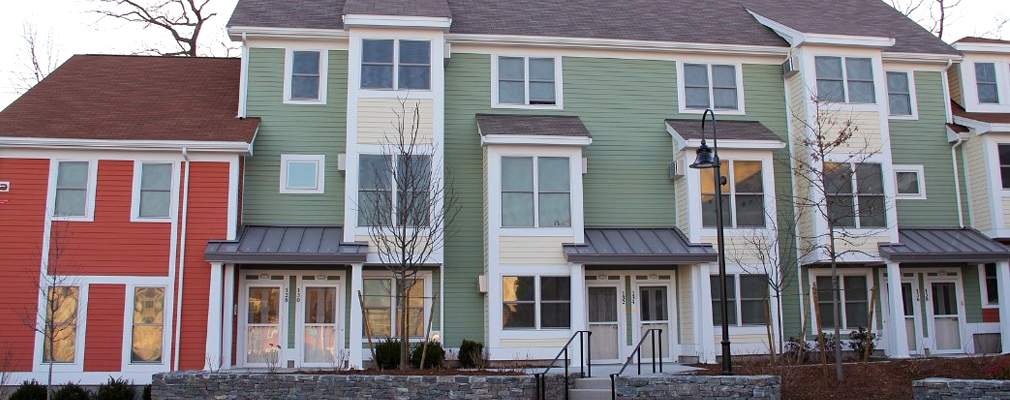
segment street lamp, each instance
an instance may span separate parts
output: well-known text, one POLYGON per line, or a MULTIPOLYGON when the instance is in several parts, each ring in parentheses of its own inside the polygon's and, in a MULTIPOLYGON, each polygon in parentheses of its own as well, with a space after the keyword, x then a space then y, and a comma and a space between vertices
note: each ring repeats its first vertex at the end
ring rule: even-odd
POLYGON ((702 118, 702 136, 700 145, 696 151, 696 161, 689 166, 695 169, 705 169, 710 168, 714 169, 718 259, 721 292, 720 296, 722 312, 721 324, 722 332, 722 360, 723 374, 728 375, 732 374, 731 354, 729 336, 727 288, 726 281, 726 265, 724 256, 725 250, 722 199, 722 193, 721 186, 725 183, 722 176, 718 153, 716 120, 714 112, 710 109, 706 109, 702 118), (713 144, 711 148, 705 142, 705 121, 711 115, 713 134, 713 144))

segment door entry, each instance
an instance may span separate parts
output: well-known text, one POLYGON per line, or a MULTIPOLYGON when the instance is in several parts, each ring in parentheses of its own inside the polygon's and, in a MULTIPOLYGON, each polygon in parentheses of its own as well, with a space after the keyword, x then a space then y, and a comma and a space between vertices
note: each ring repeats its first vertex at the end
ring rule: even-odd
POLYGON ((618 290, 618 286, 589 286, 588 293, 589 329, 592 333, 591 337, 592 353, 593 360, 608 361, 618 360, 620 356, 620 334, 618 290))
MULTIPOLYGON (((640 339, 649 329, 662 329, 661 346, 663 357, 669 357, 670 319, 669 301, 668 294, 668 286, 641 286, 638 290, 640 304, 639 311, 639 333, 636 340, 640 339)), ((643 343, 641 351, 643 358, 652 356, 655 351, 651 337, 643 343)))
POLYGON ((957 285, 953 282, 929 282, 931 309, 931 323, 936 351, 940 352, 949 351, 962 351, 962 345, 960 327, 959 297, 957 291, 957 285))
POLYGON ((301 317, 299 321, 303 339, 301 343, 302 364, 321 364, 330 365, 336 362, 337 350, 337 294, 338 288, 334 286, 327 286, 303 285, 304 298, 301 317))
POLYGON ((245 343, 245 363, 249 364, 269 366, 276 366, 279 360, 279 355, 283 333, 281 327, 282 318, 281 299, 281 285, 256 285, 247 287, 245 343))
POLYGON ((903 281, 901 285, 902 289, 903 308, 905 317, 907 344, 910 353, 919 353, 921 347, 920 338, 923 336, 921 331, 920 302, 919 288, 915 284, 915 280, 910 281, 903 281))

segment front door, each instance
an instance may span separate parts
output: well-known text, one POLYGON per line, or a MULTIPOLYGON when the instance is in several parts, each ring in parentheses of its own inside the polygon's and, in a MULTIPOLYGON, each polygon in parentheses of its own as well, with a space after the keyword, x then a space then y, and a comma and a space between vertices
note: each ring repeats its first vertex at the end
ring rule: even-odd
MULTIPOLYGON (((642 336, 650 329, 661 329, 661 351, 658 355, 667 358, 671 357, 669 343, 671 335, 669 287, 665 285, 657 286, 638 286, 639 309, 638 334, 635 340, 641 340, 642 336)), ((653 340, 650 336, 643 344, 641 350, 642 358, 652 357, 654 351, 653 340)))
POLYGON ((620 334, 619 289, 617 285, 610 285, 606 286, 588 286, 588 293, 589 329, 592 333, 591 337, 592 355, 593 362, 600 362, 617 361, 620 357, 620 334))
POLYGON ((337 364, 339 328, 338 310, 339 288, 338 284, 329 284, 325 281, 320 282, 314 281, 303 281, 298 296, 301 303, 298 307, 300 311, 297 323, 302 340, 298 342, 300 349, 299 354, 302 366, 333 366, 337 364))
POLYGON ((243 364, 250 366, 273 368, 279 367, 281 349, 285 342, 286 334, 282 326, 286 313, 282 306, 282 285, 278 283, 248 284, 244 290, 245 310, 243 314, 244 334, 244 357, 243 364))
POLYGON ((919 354, 922 350, 922 344, 920 338, 923 338, 921 318, 920 292, 917 280, 914 278, 903 278, 902 283, 902 292, 903 306, 905 318, 907 343, 910 354, 919 354))
POLYGON ((959 353, 964 351, 961 327, 963 319, 961 314, 960 297, 956 281, 946 280, 927 279, 926 286, 929 293, 927 308, 935 353, 959 353))

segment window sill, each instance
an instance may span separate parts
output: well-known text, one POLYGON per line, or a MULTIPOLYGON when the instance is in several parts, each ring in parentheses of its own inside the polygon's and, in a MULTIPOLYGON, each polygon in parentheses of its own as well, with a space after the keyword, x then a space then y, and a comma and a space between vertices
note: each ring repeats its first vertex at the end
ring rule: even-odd
POLYGON ((904 195, 899 195, 895 196, 895 199, 900 200, 925 200, 927 195, 923 194, 906 194, 904 195))
POLYGON ((87 216, 52 216, 50 221, 59 222, 94 222, 94 218, 92 214, 87 216))
POLYGON ((497 103, 493 103, 491 108, 506 109, 519 109, 542 110, 563 110, 563 105, 559 103, 555 104, 519 104, 497 103))
POLYGON ((542 228, 538 227, 500 227, 499 236, 574 236, 574 228, 570 227, 546 227, 542 228))
MULTIPOLYGON (((756 235, 772 237, 772 229, 768 227, 738 228, 732 228, 726 227, 724 230, 724 234, 728 236, 752 236, 756 235)), ((714 227, 703 227, 701 230, 701 236, 713 236, 717 235, 717 229, 714 227)))
POLYGON ((888 119, 891 120, 914 121, 915 121, 919 120, 919 116, 912 114, 914 115, 888 115, 888 119))
POLYGON ((304 195, 321 194, 325 194, 324 190, 318 189, 313 190, 295 189, 282 189, 278 192, 281 194, 289 194, 304 195))
POLYGON ((283 104, 296 105, 325 105, 328 103, 324 100, 310 100, 288 99, 283 100, 283 104))
MULTIPOLYGON (((711 109, 716 113, 720 115, 747 115, 743 107, 739 107, 738 109, 711 109)), ((702 114, 707 110, 704 108, 681 108, 679 113, 686 114, 702 114)))
POLYGON ((132 223, 172 223, 172 217, 156 218, 136 217, 132 217, 130 221, 132 223))
POLYGON ((879 111, 879 105, 876 103, 863 103, 841 102, 824 101, 820 103, 824 106, 821 111, 879 111))

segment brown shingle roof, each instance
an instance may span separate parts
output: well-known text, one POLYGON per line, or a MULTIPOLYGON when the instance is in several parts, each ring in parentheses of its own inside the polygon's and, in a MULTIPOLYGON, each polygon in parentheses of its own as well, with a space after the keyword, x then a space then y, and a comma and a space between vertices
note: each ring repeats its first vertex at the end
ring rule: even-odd
MULTIPOLYGON (((741 140, 763 140, 783 142, 782 138, 759 122, 755 121, 720 121, 715 125, 718 129, 718 139, 741 140)), ((665 122, 685 139, 702 139, 702 128, 700 119, 669 119, 665 122)), ((706 127, 705 138, 712 140, 712 126, 710 122, 706 127)))
POLYGON ((451 18, 452 15, 446 0, 384 0, 380 1, 374 0, 346 0, 343 9, 344 14, 386 15, 403 16, 436 17, 440 17, 451 18))
POLYGON ((495 114, 477 114, 476 117, 480 135, 527 135, 546 136, 593 137, 578 116, 550 116, 495 114))
POLYGON ((955 116, 969 119, 986 123, 1006 124, 1010 124, 1010 113, 997 113, 975 112, 968 112, 959 104, 952 100, 951 105, 952 114, 955 116))
POLYGON ((259 118, 238 119, 240 59, 135 56, 78 55, 66 62, 44 80, 0 112, 0 137, 79 139, 252 142, 259 123, 259 118))
POLYGON ((960 39, 953 43, 982 43, 1005 44, 1010 44, 1010 40, 1005 40, 986 38, 968 36, 960 39))
MULTIPOLYGON (((569 37, 771 46, 787 47, 785 41, 750 15, 749 9, 803 32, 893 37, 898 39, 890 51, 926 53, 957 54, 955 50, 880 0, 726 0, 701 2, 682 0, 446 0, 452 17, 451 33, 569 37)), ((228 26, 343 29, 341 14, 346 0, 239 0, 228 26)), ((385 0, 372 0, 370 9, 385 5, 385 0)), ((407 0, 393 0, 397 4, 407 0)), ((350 0, 356 3, 367 0, 350 0)))

